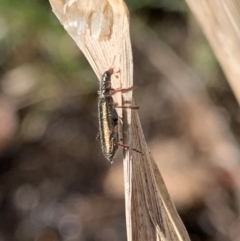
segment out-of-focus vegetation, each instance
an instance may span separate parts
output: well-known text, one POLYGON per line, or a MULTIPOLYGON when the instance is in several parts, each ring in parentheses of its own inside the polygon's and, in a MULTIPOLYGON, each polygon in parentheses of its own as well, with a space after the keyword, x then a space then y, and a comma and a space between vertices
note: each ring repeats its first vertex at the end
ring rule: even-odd
MULTIPOLYGON (((0 200, 0 240, 126 240, 122 167, 120 153, 112 166, 101 155, 100 143, 94 139, 98 132, 97 107, 97 97, 98 81, 86 60, 71 38, 66 33, 52 12, 48 0, 28 0, 18 1, 0 0, 0 200)), ((238 151, 239 125, 240 118, 237 104, 212 51, 186 6, 183 0, 139 1, 127 1, 131 13, 133 46, 135 70, 135 83, 138 87, 134 93, 136 101, 140 107, 139 111, 145 134, 153 154, 165 179, 171 195, 177 206, 193 241, 202 240, 237 240, 239 221, 237 212, 239 211, 238 193, 228 165, 238 168, 240 155, 238 151), (182 77, 173 79, 165 73, 177 73, 171 62, 176 63, 186 62, 195 72, 199 79, 186 82, 182 77), (156 46, 156 56, 150 55, 144 46, 138 44, 143 32, 147 36, 153 35, 146 44, 156 46), (158 56, 156 43, 165 43, 162 53, 169 48, 177 54, 158 56), (165 58, 169 60, 168 71, 160 71, 165 58)))

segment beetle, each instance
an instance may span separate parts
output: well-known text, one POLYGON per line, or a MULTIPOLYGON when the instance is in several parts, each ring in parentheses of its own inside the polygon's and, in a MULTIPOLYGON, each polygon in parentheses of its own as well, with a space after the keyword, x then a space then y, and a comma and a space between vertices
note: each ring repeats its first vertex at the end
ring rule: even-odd
POLYGON ((119 146, 128 149, 134 150, 140 153, 142 152, 123 144, 119 143, 119 139, 118 124, 119 118, 117 113, 116 108, 125 108, 138 109, 138 106, 119 106, 115 104, 112 95, 119 91, 124 92, 129 91, 134 89, 132 88, 125 89, 121 89, 114 90, 111 86, 111 76, 113 73, 113 69, 111 68, 103 74, 100 83, 99 91, 98 92, 99 96, 98 101, 98 108, 99 130, 99 136, 101 143, 102 150, 104 157, 112 163, 117 150, 119 146))

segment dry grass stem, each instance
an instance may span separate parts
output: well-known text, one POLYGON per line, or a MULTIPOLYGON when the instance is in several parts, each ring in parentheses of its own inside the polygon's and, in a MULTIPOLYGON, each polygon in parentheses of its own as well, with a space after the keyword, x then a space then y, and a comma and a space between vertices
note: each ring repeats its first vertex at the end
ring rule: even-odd
POLYGON ((211 45, 226 75, 226 76, 239 104, 240 104, 240 70, 239 66, 240 60, 240 24, 239 26, 240 18, 240 2, 237 0, 210 0, 212 1, 206 0, 197 1, 193 0, 186 0, 191 10, 198 21, 200 25, 211 45))
MULTIPOLYGON (((177 241, 189 240, 188 235, 170 199, 164 183, 153 159, 148 149, 142 130, 137 112, 126 109, 118 109, 119 115, 123 117, 123 142, 132 147, 142 151, 143 155, 139 153, 127 150, 124 152, 124 167, 125 189, 126 211, 128 240, 144 241, 148 240, 177 241)), ((90 0, 86 1, 76 0, 50 0, 54 12, 66 30, 75 41, 88 60, 99 79, 105 71, 112 67, 116 70, 116 75, 113 75, 113 87, 117 88, 121 87, 126 88, 133 86, 133 70, 131 44, 129 33, 129 19, 127 7, 123 1, 119 0, 90 0)), ((135 104, 132 100, 132 92, 120 93, 114 95, 115 101, 122 105, 125 101, 135 104)))

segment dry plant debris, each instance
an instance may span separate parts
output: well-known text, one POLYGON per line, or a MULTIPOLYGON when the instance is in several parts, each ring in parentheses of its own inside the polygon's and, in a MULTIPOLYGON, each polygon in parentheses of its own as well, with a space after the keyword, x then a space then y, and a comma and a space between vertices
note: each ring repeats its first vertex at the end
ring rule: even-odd
POLYGON ((186 0, 186 1, 200 25, 211 45, 225 73, 229 83, 238 101, 238 104, 240 104, 240 84, 239 80, 240 76, 240 70, 239 66, 240 58, 240 26, 239 28, 240 14, 239 10, 240 8, 240 2, 237 0, 231 0, 227 1, 221 0, 216 0, 210 1, 206 0, 198 1, 190 0, 186 0))
MULTIPOLYGON (((128 145, 141 151, 143 155, 139 153, 128 150, 124 151, 124 168, 125 190, 127 229, 128 240, 162 240, 166 241, 175 240, 189 240, 188 235, 182 223, 170 198, 160 173, 148 149, 142 130, 139 118, 137 113, 128 109, 118 110, 119 116, 123 117, 123 142, 128 145)), ((128 88, 133 86, 133 66, 131 46, 129 31, 129 17, 128 10, 125 4, 122 0, 93 0, 89 1, 71 0, 50 0, 53 11, 86 57, 99 79, 105 71, 114 65, 114 69, 119 70, 119 74, 113 77, 112 83, 114 88, 128 88)), ((126 102, 134 104, 132 97, 132 92, 114 94, 115 101, 120 104, 126 102)))

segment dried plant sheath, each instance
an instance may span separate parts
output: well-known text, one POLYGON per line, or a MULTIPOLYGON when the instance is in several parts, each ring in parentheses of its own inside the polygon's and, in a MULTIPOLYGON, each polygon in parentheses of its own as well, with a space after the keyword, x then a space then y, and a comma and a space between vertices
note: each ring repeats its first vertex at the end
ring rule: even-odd
MULTIPOLYGON (((136 165, 134 162, 132 171, 133 179, 132 181, 133 185, 132 200, 133 212, 140 214, 144 212, 148 213, 149 217, 153 224, 155 233, 150 232, 141 234, 141 230, 133 229, 133 235, 139 238, 144 235, 148 235, 146 240, 154 240, 154 236, 160 240, 190 240, 183 224, 177 213, 177 212, 171 200, 161 175, 147 147, 140 123, 139 116, 133 112, 133 120, 132 124, 133 138, 137 144, 137 148, 145 150, 144 157, 136 153, 132 153, 139 156, 133 160, 137 160, 136 165)), ((132 218, 133 226, 138 227, 142 226, 141 220, 132 218)), ((146 223, 147 226, 147 221, 143 219, 146 223)))
MULTIPOLYGON (((154 161, 149 153, 141 127, 138 114, 130 109, 118 109, 118 115, 123 117, 123 140, 124 144, 141 151, 143 155, 131 150, 124 150, 124 169, 126 210, 127 232, 128 240, 141 241, 156 241, 154 240, 178 241, 189 240, 188 235, 170 199, 163 181, 154 161)), ((54 12, 67 31, 75 41, 82 51, 88 60, 99 79, 112 65, 119 71, 119 79, 112 75, 112 85, 114 89, 121 88, 127 89, 133 86, 133 73, 131 43, 129 33, 129 20, 127 7, 122 0, 71 0, 67 1, 59 0, 50 0, 54 12)), ((113 94, 114 101, 121 105, 124 103, 130 103, 134 104, 132 100, 132 91, 113 94)))

